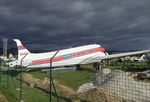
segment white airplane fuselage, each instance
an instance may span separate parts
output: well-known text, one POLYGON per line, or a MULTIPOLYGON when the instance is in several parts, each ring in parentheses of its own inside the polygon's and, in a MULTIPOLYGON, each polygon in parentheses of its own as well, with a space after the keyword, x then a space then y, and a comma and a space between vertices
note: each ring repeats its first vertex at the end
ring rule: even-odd
MULTIPOLYGON (((89 45, 78 47, 72 48, 61 50, 60 50, 52 60, 52 67, 55 67, 66 66, 80 64, 80 62, 81 62, 90 57, 97 56, 105 56, 105 49, 100 47, 100 45, 94 44, 93 45, 89 45)), ((52 51, 54 52, 50 52, 34 54, 32 53, 27 55, 23 60, 22 65, 28 68, 45 68, 50 66, 50 61, 51 59, 57 51, 52 51)))

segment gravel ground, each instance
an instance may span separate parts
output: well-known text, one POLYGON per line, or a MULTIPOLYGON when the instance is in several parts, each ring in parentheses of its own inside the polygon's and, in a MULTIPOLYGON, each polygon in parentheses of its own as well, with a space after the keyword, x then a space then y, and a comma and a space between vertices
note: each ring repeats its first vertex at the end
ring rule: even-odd
POLYGON ((114 71, 112 71, 112 72, 106 75, 107 74, 103 74, 101 73, 97 74, 93 83, 97 86, 101 87, 108 88, 113 92, 117 94, 119 96, 126 99, 132 100, 136 102, 150 102, 150 83, 148 82, 136 81, 131 77, 129 72, 125 72, 118 70, 114 71))

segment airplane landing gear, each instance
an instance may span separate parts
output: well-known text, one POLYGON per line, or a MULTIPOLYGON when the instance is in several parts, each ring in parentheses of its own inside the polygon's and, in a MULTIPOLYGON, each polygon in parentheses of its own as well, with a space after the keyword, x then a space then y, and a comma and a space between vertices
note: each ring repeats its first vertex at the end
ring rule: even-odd
POLYGON ((101 64, 98 62, 97 62, 93 64, 93 66, 96 70, 97 71, 101 71, 101 64))
POLYGON ((80 65, 78 65, 80 64, 76 65, 76 69, 77 71, 81 69, 80 65))

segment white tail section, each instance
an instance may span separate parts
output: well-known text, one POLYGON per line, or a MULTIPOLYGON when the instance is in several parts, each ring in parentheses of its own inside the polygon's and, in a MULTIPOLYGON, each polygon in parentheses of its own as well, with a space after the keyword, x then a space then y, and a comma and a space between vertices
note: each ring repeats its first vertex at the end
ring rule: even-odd
POLYGON ((26 54, 30 54, 30 53, 24 46, 19 39, 13 39, 16 43, 17 44, 18 52, 18 61, 20 61, 26 54))

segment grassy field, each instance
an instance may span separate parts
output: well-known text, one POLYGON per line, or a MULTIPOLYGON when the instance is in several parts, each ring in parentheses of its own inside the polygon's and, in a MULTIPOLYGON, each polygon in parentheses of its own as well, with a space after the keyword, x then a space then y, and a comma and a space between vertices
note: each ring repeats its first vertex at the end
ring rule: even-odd
MULTIPOLYGON (((95 75, 95 71, 91 63, 90 65, 81 65, 82 69, 83 70, 78 71, 60 72, 54 72, 53 75, 54 80, 58 80, 61 83, 72 88, 76 89, 82 84, 90 82, 90 78, 95 75)), ((1 74, 0 93, 4 94, 7 98, 9 102, 17 102, 17 100, 19 100, 20 91, 19 90, 20 80, 19 82, 18 77, 16 73, 8 73, 12 75, 10 76, 8 77, 7 68, 7 66, 0 66, 3 71, 1 74), (9 80, 7 79, 9 78, 9 80)), ((141 63, 137 62, 129 62, 121 63, 113 61, 105 65, 103 62, 102 66, 106 68, 117 69, 119 69, 127 71, 142 71, 150 68, 150 63, 144 62, 141 63)), ((23 84, 23 98, 24 102, 49 102, 49 95, 45 93, 44 92, 34 88, 31 88, 25 84, 23 84)), ((33 76, 37 78, 42 79, 45 77, 49 77, 49 73, 44 73, 40 71, 30 71, 32 72, 27 72, 29 73, 33 75, 33 76)), ((56 97, 52 97, 53 102, 55 102, 56 97)), ((61 102, 64 102, 64 100, 61 100, 61 102)))
MULTIPOLYGON (((9 76, 9 80, 8 77, 6 74, 2 74, 1 86, 0 91, 5 94, 5 95, 7 98, 9 102, 17 102, 18 99, 19 101, 20 91, 20 82, 17 77, 17 76, 12 78, 12 77, 9 76)), ((49 95, 37 89, 31 88, 25 84, 23 84, 22 87, 22 95, 24 102, 49 102, 49 95)), ((55 97, 52 97, 52 100, 55 101, 55 97)))
MULTIPOLYGON (((95 72, 87 70, 79 70, 81 71, 76 71, 62 72, 54 72, 53 75, 54 80, 58 80, 59 81, 63 84, 65 85, 76 89, 81 85, 85 83, 89 83, 90 82, 90 78, 95 74, 95 72)), ((45 77, 48 77, 49 75, 48 73, 46 74, 40 71, 35 71, 37 72, 28 72, 33 75, 34 75, 34 77, 42 79, 45 77)))
MULTIPOLYGON (((19 99, 20 92, 19 88, 20 82, 18 79, 19 78, 16 73, 12 72, 9 73, 10 76, 8 78, 8 74, 6 70, 7 68, 7 66, 2 66, 1 65, 2 69, 6 69, 1 73, 1 83, 0 92, 2 92, 7 98, 9 102, 17 102, 19 99)), ((58 80, 59 81, 63 84, 70 87, 77 89, 82 84, 90 82, 90 80, 89 82, 90 77, 94 75, 94 71, 82 70, 80 71, 63 72, 59 72, 53 73, 53 76, 54 80, 58 80)), ((31 88, 25 84, 23 84, 23 86, 22 91, 23 89, 22 95, 24 102, 49 102, 49 94, 47 94, 40 90, 33 88, 31 88)), ((40 71, 35 71, 31 72, 28 73, 32 74, 35 77, 41 79, 45 78, 43 77, 48 77, 49 74, 48 73, 44 73, 40 71)), ((56 97, 53 96, 52 98, 52 102, 54 102, 56 101, 56 97)), ((61 100, 61 102, 64 102, 64 100, 61 100)))
POLYGON ((150 62, 132 62, 128 61, 122 62, 121 63, 116 61, 111 61, 107 64, 103 64, 105 68, 106 67, 113 69, 113 70, 118 69, 125 71, 134 71, 132 72, 137 71, 142 71, 150 69, 150 62))

